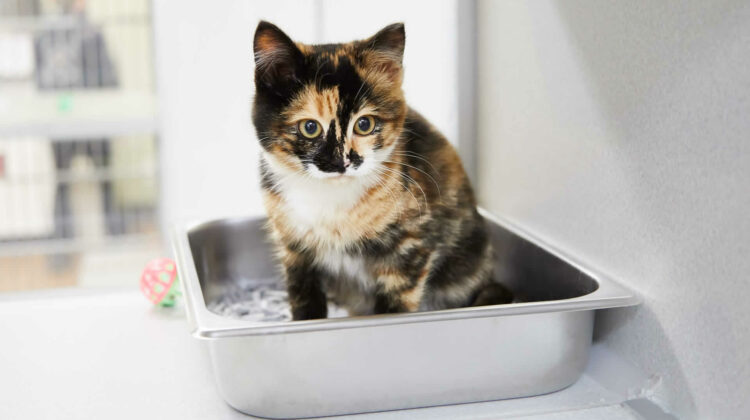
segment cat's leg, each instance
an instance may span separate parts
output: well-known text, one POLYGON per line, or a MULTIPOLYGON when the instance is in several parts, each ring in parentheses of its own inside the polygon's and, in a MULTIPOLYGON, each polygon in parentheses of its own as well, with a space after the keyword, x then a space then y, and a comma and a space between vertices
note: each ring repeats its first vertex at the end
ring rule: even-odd
POLYGON ((508 288, 501 284, 496 282, 490 277, 487 282, 479 291, 471 306, 482 306, 512 303, 514 297, 512 292, 508 288))
POLYGON ((375 306, 374 310, 375 314, 388 313, 413 312, 418 310, 422 301, 428 276, 430 271, 430 253, 421 251, 404 258, 398 258, 399 263, 381 271, 377 276, 377 289, 375 297, 375 306))
POLYGON ((414 299, 399 293, 387 292, 383 292, 379 291, 376 295, 374 313, 377 314, 392 313, 413 312, 417 310, 419 306, 418 302, 421 297, 421 291, 415 289, 414 294, 414 299))
POLYGON ((327 300, 323 285, 322 273, 310 263, 310 259, 300 255, 288 255, 284 259, 286 282, 293 320, 303 320, 327 318, 327 300))

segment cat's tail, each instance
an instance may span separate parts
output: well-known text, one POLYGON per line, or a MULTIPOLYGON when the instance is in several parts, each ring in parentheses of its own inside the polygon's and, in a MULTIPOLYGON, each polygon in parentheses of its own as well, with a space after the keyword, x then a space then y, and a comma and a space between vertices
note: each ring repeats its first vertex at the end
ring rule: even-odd
POLYGON ((511 291, 503 285, 494 281, 491 281, 480 290, 473 302, 471 306, 481 306, 512 303, 514 297, 511 291))

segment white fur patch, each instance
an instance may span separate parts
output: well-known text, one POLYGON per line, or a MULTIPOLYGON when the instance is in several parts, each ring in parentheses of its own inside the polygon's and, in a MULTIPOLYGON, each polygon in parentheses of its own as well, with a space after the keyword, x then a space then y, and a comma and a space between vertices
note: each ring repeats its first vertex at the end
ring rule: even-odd
POLYGON ((396 143, 395 142, 388 147, 375 150, 367 150, 362 152, 363 161, 359 168, 352 174, 355 176, 368 176, 377 172, 376 170, 385 160, 389 159, 391 153, 395 147, 396 143))
POLYGON ((361 290, 367 290, 373 286, 373 279, 366 267, 364 259, 359 256, 354 256, 338 250, 332 249, 324 253, 319 253, 316 257, 316 261, 319 266, 331 274, 331 275, 340 279, 343 278, 355 281, 361 290))
POLYGON ((263 157, 275 176, 275 188, 284 200, 285 206, 296 229, 302 233, 333 223, 347 223, 348 210, 357 204, 367 190, 377 182, 378 174, 373 171, 366 175, 360 176, 330 176, 326 172, 326 178, 317 178, 307 173, 295 172, 278 162, 274 156, 264 151, 263 157))

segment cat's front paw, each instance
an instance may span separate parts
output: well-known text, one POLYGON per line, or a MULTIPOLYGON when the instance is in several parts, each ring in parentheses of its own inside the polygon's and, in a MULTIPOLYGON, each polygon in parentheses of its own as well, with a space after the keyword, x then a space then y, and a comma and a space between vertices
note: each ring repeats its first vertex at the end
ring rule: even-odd
POLYGON ((291 311, 292 313, 292 318, 294 321, 305 320, 319 319, 323 319, 327 318, 327 304, 323 303, 322 305, 318 304, 308 305, 297 307, 293 307, 291 311))

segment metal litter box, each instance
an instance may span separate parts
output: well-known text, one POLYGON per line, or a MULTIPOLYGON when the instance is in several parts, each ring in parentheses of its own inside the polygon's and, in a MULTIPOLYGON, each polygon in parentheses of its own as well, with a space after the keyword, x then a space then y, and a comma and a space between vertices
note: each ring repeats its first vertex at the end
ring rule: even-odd
POLYGON ((190 225, 177 231, 174 243, 190 322, 195 336, 206 340, 220 393, 231 406, 245 413, 268 418, 296 418, 348 414, 472 402, 538 395, 556 391, 573 384, 581 375, 587 362, 596 309, 635 305, 639 300, 634 294, 610 280, 595 273, 513 225, 484 213, 491 230, 497 257, 495 276, 511 288, 519 301, 513 304, 416 313, 287 322, 254 322, 216 315, 207 309, 206 303, 216 299, 238 282, 281 282, 263 230, 264 218, 228 219, 190 225))

